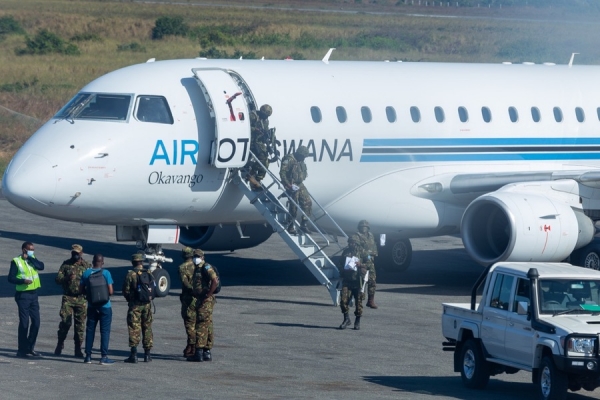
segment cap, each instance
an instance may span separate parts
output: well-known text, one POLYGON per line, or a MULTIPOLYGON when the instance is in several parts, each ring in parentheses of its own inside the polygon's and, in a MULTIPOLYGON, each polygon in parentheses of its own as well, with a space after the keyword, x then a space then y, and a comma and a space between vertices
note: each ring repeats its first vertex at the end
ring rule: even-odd
POLYGON ((73 244, 72 246, 72 250, 70 251, 75 251, 79 253, 81 253, 83 251, 83 247, 81 245, 77 244, 73 244))
POLYGON ((193 249, 189 247, 184 247, 182 250, 182 256, 186 258, 191 256, 192 258, 194 249, 193 249))
POLYGON ((204 257, 204 252, 200 249, 194 249, 193 254, 195 256, 204 257))
POLYGON ((140 253, 136 253, 131 256, 131 261, 144 261, 145 259, 145 255, 140 253))

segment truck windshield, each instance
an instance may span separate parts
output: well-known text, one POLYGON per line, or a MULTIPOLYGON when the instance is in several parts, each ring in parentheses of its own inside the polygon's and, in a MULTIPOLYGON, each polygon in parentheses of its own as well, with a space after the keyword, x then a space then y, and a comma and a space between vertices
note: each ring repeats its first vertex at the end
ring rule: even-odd
POLYGON ((96 120, 121 121, 126 121, 129 113, 132 96, 127 94, 86 93, 79 93, 54 116, 59 119, 67 120, 71 122, 81 119, 96 120))
POLYGON ((600 280, 596 280, 544 279, 539 281, 540 286, 539 301, 540 314, 546 314, 587 312, 600 313, 600 280))

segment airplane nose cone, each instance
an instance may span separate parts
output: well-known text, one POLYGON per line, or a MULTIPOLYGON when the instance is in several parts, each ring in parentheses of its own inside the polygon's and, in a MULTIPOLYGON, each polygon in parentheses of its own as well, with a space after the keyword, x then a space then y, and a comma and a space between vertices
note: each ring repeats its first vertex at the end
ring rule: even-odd
POLYGON ((50 161, 42 156, 34 154, 24 155, 17 154, 6 169, 2 182, 2 190, 3 194, 9 202, 18 207, 28 211, 33 211, 42 209, 50 206, 55 194, 57 181, 55 172, 50 161))

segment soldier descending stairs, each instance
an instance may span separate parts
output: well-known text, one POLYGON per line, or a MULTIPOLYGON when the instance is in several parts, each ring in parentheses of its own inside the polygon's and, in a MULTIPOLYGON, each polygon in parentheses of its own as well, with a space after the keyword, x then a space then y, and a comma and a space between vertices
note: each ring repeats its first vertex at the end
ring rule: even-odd
MULTIPOLYGON (((338 240, 339 236, 348 239, 346 234, 319 203, 306 191, 304 195, 308 197, 319 216, 312 221, 302 205, 298 203, 298 197, 284 193, 277 197, 270 189, 273 187, 281 189, 290 189, 271 172, 262 166, 273 181, 269 186, 265 186, 260 182, 255 182, 245 169, 230 169, 230 178, 239 188, 260 213, 323 286, 327 288, 335 306, 339 305, 339 295, 341 287, 340 273, 337 266, 327 255, 324 250, 333 243, 337 244, 340 253, 343 247, 338 240), (295 218, 279 200, 286 195, 292 209, 301 212, 302 227, 299 226, 295 218), (333 234, 323 232, 316 224, 321 218, 327 219, 327 226, 332 227, 337 231, 333 234), (261 190, 257 190, 256 183, 260 185, 261 190)), ((256 162, 260 163, 251 151, 250 156, 256 162)))

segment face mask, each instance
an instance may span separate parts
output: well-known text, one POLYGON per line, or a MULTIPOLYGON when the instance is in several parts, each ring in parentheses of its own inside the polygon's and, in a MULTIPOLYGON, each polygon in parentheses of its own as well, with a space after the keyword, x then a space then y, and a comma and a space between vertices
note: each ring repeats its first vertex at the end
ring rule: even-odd
POLYGON ((202 261, 202 258, 198 257, 195 257, 193 260, 193 261, 195 265, 199 265, 202 261))
POLYGON ((32 250, 28 250, 27 252, 27 256, 29 257, 33 257, 34 255, 34 251, 32 250))
POLYGON ((81 258, 80 254, 76 252, 73 252, 72 255, 72 259, 75 261, 79 261, 81 258))

